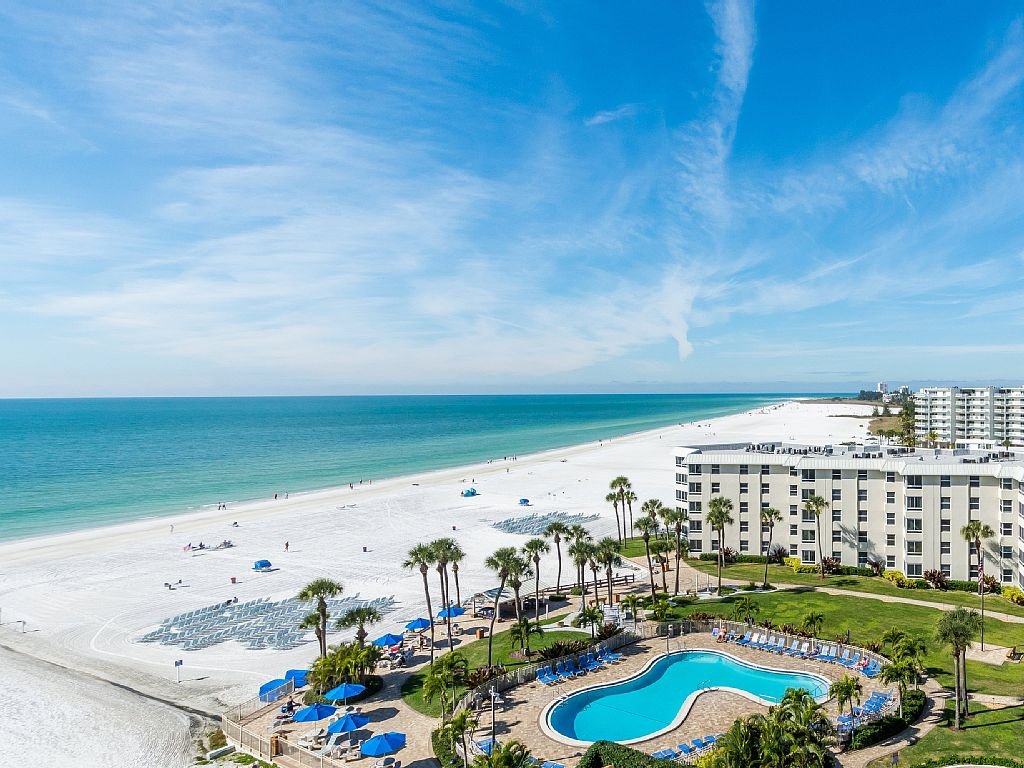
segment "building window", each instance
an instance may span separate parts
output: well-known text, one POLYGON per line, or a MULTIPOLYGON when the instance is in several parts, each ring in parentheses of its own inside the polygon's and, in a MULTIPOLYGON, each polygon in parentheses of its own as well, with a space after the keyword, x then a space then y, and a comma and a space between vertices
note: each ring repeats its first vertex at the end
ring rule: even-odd
POLYGON ((721 492, 721 486, 720 482, 711 482, 711 494, 717 494, 721 492))
POLYGON ((980 476, 969 476, 969 487, 976 488, 980 486, 980 476))
POLYGON ((920 578, 922 574, 923 565, 920 563, 908 563, 906 575, 912 578, 920 578))
POLYGON ((895 569, 895 555, 886 555, 886 569, 895 569))
POLYGON ((1001 536, 1012 536, 1013 532, 1013 522, 1001 522, 1001 536))
POLYGON ((842 513, 841 509, 833 508, 832 511, 832 522, 841 522, 842 518, 842 513))
POLYGON ((740 539, 740 551, 745 552, 749 551, 749 545, 748 540, 744 539, 740 539))
POLYGON ((711 543, 711 547, 712 551, 717 551, 719 548, 719 544, 717 540, 718 539, 712 539, 710 543, 711 543))
POLYGON ((789 474, 790 476, 794 477, 798 476, 798 472, 796 467, 794 466, 795 467, 790 467, 789 474))
POLYGON ((950 487, 951 483, 949 475, 941 475, 940 478, 940 487, 944 487, 946 488, 950 487))
POLYGON ((793 536, 797 536, 799 531, 799 529, 797 525, 793 524, 790 527, 790 535, 793 536))
POLYGON ((690 464, 688 468, 689 473, 694 474, 700 474, 702 471, 700 464, 690 464))
POLYGON ((974 511, 980 510, 980 497, 969 497, 969 510, 974 511))
POLYGON ((797 496, 798 494, 798 486, 794 485, 790 485, 789 488, 789 495, 792 496, 797 496))
POLYGON ((802 511, 801 518, 803 522, 815 522, 816 518, 812 510, 803 509, 802 511))
POLYGON ((815 469, 802 469, 801 472, 801 479, 806 482, 815 480, 815 469))
POLYGON ((764 510, 768 509, 770 505, 768 501, 762 501, 760 507, 763 511, 764 510))
POLYGON ((1013 570, 1009 568, 1003 568, 1002 571, 1002 581, 1005 583, 1009 583, 1013 581, 1013 570))
POLYGON ((923 497, 919 496, 908 496, 906 499, 906 508, 909 510, 923 510, 923 497))
POLYGON ((860 481, 866 481, 868 478, 868 474, 867 470, 858 470, 858 475, 857 479, 860 481))
POLYGON ((698 482, 690 482, 689 485, 689 491, 692 493, 702 493, 702 484, 698 482))
POLYGON ((947 555, 951 554, 951 542, 945 541, 940 542, 940 554, 947 555))
POLYGON ((895 534, 886 534, 886 546, 895 546, 896 542, 896 538, 895 534))
POLYGON ((896 512, 886 512, 886 525, 891 526, 896 524, 896 512))
POLYGON ((740 524, 740 532, 748 532, 749 530, 749 522, 747 521, 741 521, 740 524))
POLYGON ((1001 488, 1004 490, 1013 490, 1013 480, 1010 478, 1001 478, 1001 488))
POLYGON ((766 484, 762 483, 760 487, 760 490, 762 494, 767 494, 770 492, 770 488, 769 484, 766 484))
POLYGON ((1008 514, 1013 512, 1013 504, 1012 500, 1001 500, 1000 505, 1000 509, 1001 513, 1006 513, 1008 514))
POLYGON ((859 551, 857 561, 859 567, 866 567, 868 560, 868 553, 865 551, 859 551))
POLYGON ((798 544, 791 544, 790 547, 790 556, 796 556, 798 553, 798 544))
POLYGON ((675 478, 677 484, 686 484, 687 480, 687 475, 683 473, 676 473, 675 478))
POLYGON ((807 529, 802 531, 802 536, 801 540, 805 543, 811 543, 816 541, 816 531, 813 529, 807 529))
POLYGON ((923 543, 920 541, 906 541, 906 550, 907 554, 916 556, 923 554, 923 543))
POLYGON ((685 501, 687 498, 687 492, 681 489, 677 489, 675 493, 675 497, 677 501, 685 501))
POLYGON ((951 532, 951 521, 948 519, 941 519, 940 522, 940 532, 951 532))
POLYGON ((837 550, 833 550, 831 554, 832 558, 838 561, 841 560, 841 552, 837 550))
POLYGON ((841 501, 842 497, 842 491, 838 488, 833 488, 831 494, 832 501, 841 501))
POLYGON ((896 480, 896 473, 891 471, 886 472, 886 483, 894 483, 896 480))
POLYGON ((867 510, 859 509, 858 512, 858 523, 868 523, 868 514, 867 510))
POLYGON ((1001 547, 1001 555, 1002 559, 1013 559, 1013 547, 1005 545, 1001 547))
POLYGON ((868 494, 867 489, 858 489, 858 502, 868 502, 868 494))
POLYGON ((842 541, 842 532, 839 530, 832 530, 832 540, 834 543, 842 541))
POLYGON ((748 483, 744 482, 740 482, 739 493, 744 494, 748 493, 748 483))
POLYGON ((739 510, 740 514, 744 514, 748 512, 749 506, 749 502, 745 501, 741 501, 739 504, 739 510))
POLYGON ((886 491, 886 504, 892 504, 896 502, 895 495, 895 491, 886 491))
POLYGON ((795 517, 798 513, 798 505, 792 504, 791 504, 789 509, 790 511, 790 515, 795 517))
POLYGON ((951 576, 951 566, 948 564, 943 564, 940 566, 942 574, 948 578, 952 577, 951 576))
POLYGON ((801 500, 806 502, 815 496, 815 492, 813 488, 805 488, 801 490, 801 500))
POLYGON ((920 518, 906 518, 906 531, 914 533, 920 533, 923 529, 923 520, 920 518))
POLYGON ((711 474, 720 474, 720 465, 718 464, 712 464, 711 467, 711 474))
POLYGON ((698 553, 702 551, 702 541, 699 539, 689 539, 689 551, 698 553))
POLYGON ((739 466, 739 474, 741 475, 745 475, 749 474, 749 466, 744 464, 739 466))
POLYGON ((907 488, 912 489, 922 489, 922 479, 920 475, 907 475, 905 478, 905 483, 907 488))
POLYGON ((831 473, 831 479, 834 481, 838 481, 842 479, 841 470, 837 469, 833 469, 831 473))
POLYGON ((770 467, 767 465, 762 465, 760 468, 760 474, 763 475, 769 475, 770 473, 770 467))
POLYGON ((689 520, 689 533, 702 533, 702 521, 698 520, 689 520))
POLYGON ((815 550, 802 550, 801 554, 801 558, 803 563, 811 563, 815 562, 815 550))
POLYGON ((940 510, 951 510, 951 497, 945 496, 940 497, 940 510))
POLYGON ((858 543, 867 543, 868 539, 867 531, 858 531, 858 543))

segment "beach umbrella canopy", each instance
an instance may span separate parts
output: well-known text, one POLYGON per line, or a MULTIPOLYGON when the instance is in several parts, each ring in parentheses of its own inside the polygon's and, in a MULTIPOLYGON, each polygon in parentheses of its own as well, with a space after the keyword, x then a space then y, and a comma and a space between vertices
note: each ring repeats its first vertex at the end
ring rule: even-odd
POLYGON ((365 715, 354 713, 349 713, 330 724, 327 729, 328 733, 349 733, 360 729, 366 726, 370 719, 365 715))
POLYGON ((299 710, 293 715, 293 720, 297 722, 313 722, 321 720, 331 716, 336 712, 336 707, 322 704, 315 704, 299 710))
POLYGON ((284 679, 275 679, 262 685, 259 690, 259 697, 261 701, 268 702, 276 701, 282 695, 280 689, 287 685, 288 680, 284 679))
POLYGON ((431 626, 431 621, 426 618, 417 618, 407 624, 405 628, 412 631, 416 631, 428 628, 431 626))
POLYGON ((393 753, 405 746, 406 740, 405 734, 396 732, 387 732, 372 737, 363 742, 360 748, 361 754, 365 756, 378 757, 393 753))
POLYGON ((442 610, 438 613, 438 617, 443 619, 452 618, 465 614, 465 610, 458 606, 451 606, 442 610))
POLYGON ((356 696, 364 692, 367 689, 363 685, 345 682, 323 694, 325 699, 333 701, 341 699, 346 700, 350 697, 356 696))
POLYGON ((285 680, 293 680, 295 688, 299 688, 304 687, 307 683, 308 670, 294 670, 287 670, 285 674, 285 680))
POLYGON ((388 633, 374 640, 372 644, 376 646, 385 647, 390 647, 398 644, 402 642, 404 638, 402 636, 388 633))

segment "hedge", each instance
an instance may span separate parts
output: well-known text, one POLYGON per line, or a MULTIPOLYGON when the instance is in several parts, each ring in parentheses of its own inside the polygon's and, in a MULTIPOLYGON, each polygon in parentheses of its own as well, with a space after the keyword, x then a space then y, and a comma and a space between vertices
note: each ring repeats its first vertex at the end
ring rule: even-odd
POLYGON ((926 698, 924 691, 909 691, 904 699, 904 717, 902 718, 897 714, 886 716, 855 729, 850 745, 851 750, 863 749, 899 733, 908 727, 920 717, 925 705, 926 698))
MULTIPOLYGON (((367 675, 361 683, 365 685, 365 690, 359 694, 347 698, 347 703, 356 703, 372 696, 381 691, 384 687, 385 682, 383 677, 379 675, 367 675)), ((321 704, 332 704, 315 690, 311 689, 304 692, 302 701, 304 705, 321 704)))
POLYGON ((921 762, 913 763, 910 768, 944 768, 951 765, 986 765, 1003 766, 1007 768, 1024 768, 1024 763, 1004 757, 951 754, 921 762))
MULTIPOLYGON (((751 563, 764 564, 766 560, 766 556, 745 554, 736 554, 728 558, 727 564, 738 563, 751 563)), ((702 553, 699 557, 700 561, 717 562, 718 558, 718 554, 714 552, 710 553, 702 553)))
POLYGON ((654 758, 643 752, 608 741, 597 741, 592 744, 581 757, 578 763, 578 768, 600 768, 613 765, 617 768, 662 768, 666 766, 676 766, 675 762, 670 760, 654 758))
POLYGON ((439 728, 435 730, 431 733, 431 742, 434 755, 441 764, 442 768, 454 768, 463 766, 464 762, 453 749, 451 744, 444 736, 443 730, 439 728))

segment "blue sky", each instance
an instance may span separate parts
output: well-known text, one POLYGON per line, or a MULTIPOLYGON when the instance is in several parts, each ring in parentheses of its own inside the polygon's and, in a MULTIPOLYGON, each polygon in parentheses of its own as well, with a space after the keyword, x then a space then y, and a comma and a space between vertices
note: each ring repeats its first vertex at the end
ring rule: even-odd
POLYGON ((889 382, 1024 380, 1024 23, 1014 3, 490 3, 110 3, 0 3, 0 396, 772 389, 833 390, 889 382))

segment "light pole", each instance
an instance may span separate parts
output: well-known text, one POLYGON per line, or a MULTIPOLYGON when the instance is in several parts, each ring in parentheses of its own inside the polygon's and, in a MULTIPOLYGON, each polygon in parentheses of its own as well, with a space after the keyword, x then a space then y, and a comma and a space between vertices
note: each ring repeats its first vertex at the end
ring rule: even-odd
POLYGON ((495 705, 498 694, 494 686, 492 686, 489 691, 491 706, 491 737, 490 754, 493 754, 495 743, 495 705))

